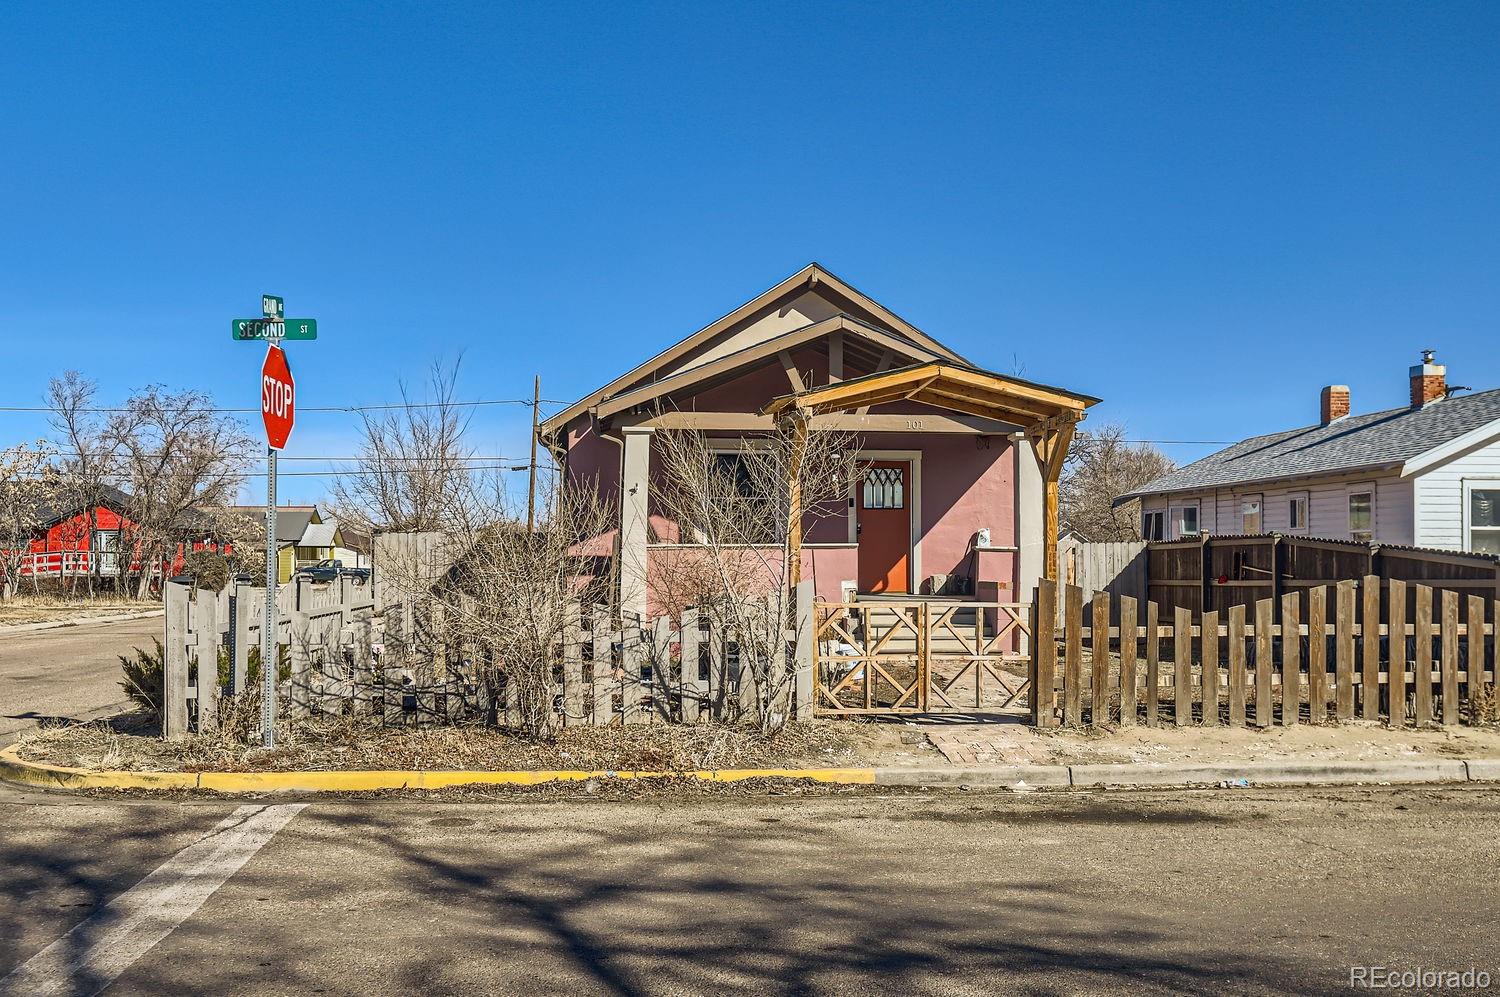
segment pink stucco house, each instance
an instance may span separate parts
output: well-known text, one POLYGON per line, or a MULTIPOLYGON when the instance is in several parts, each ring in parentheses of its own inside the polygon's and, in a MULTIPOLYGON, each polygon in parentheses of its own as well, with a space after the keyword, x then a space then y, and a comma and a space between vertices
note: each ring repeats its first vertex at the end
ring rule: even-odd
POLYGON ((813 263, 566 408, 542 424, 541 435, 562 458, 571 486, 596 488, 620 512, 618 594, 622 608, 645 614, 651 607, 649 565, 685 549, 653 500, 652 435, 661 428, 697 428, 731 452, 742 438, 766 431, 776 416, 796 409, 857 434, 869 479, 854 489, 843 515, 808 517, 801 555, 802 577, 813 579, 818 599, 835 602, 848 595, 910 593, 1004 602, 1027 602, 1038 576, 1055 569, 1056 481, 1074 425, 1096 398, 980 370, 927 333, 813 263))

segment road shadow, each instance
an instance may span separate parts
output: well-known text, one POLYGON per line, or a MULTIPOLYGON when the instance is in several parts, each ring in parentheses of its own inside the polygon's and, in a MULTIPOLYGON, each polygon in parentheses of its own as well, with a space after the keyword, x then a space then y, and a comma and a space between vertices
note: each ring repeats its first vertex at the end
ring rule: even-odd
POLYGON ((212 990, 349 991, 353 981, 329 969, 371 973, 355 988, 364 992, 442 993, 735 994, 1147 991, 1192 994, 1327 990, 1328 976, 1311 977, 1290 957, 1258 951, 1254 944, 1216 945, 1210 938, 1124 908, 1087 877, 1059 879, 1002 864, 994 875, 972 868, 973 856, 953 854, 915 870, 909 852, 919 835, 876 848, 856 834, 819 830, 793 817, 751 816, 709 827, 691 824, 692 810, 664 809, 660 819, 613 824, 614 807, 567 807, 554 812, 574 819, 564 826, 545 826, 532 817, 468 809, 456 814, 418 808, 313 808, 297 818, 295 843, 283 838, 276 859, 262 854, 232 881, 237 900, 256 911, 255 930, 233 945, 214 936, 236 926, 229 902, 181 927, 171 944, 178 957, 154 959, 127 975, 134 992, 175 992, 211 978, 181 974, 187 952, 213 956, 212 990))

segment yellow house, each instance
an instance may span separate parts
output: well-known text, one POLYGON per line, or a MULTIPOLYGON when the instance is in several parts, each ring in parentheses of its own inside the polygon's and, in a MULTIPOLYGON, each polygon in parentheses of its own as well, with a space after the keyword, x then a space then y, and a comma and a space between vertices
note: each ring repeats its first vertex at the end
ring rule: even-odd
MULTIPOLYGON (((296 570, 333 557, 336 548, 342 546, 342 538, 336 522, 326 521, 315 505, 278 507, 276 528, 278 580, 280 584, 288 583, 296 570)), ((251 515, 262 515, 264 510, 260 507, 236 507, 236 511, 251 515)))

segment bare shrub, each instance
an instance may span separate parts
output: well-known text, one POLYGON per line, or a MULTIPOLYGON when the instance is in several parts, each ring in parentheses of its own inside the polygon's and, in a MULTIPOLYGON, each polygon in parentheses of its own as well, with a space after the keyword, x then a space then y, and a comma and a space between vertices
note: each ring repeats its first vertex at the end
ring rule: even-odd
POLYGON ((755 721, 764 732, 776 731, 788 720, 790 694, 796 675, 792 651, 800 627, 812 625, 796 618, 790 558, 793 506, 800 503, 803 523, 841 511, 859 472, 856 441, 850 434, 813 428, 798 417, 780 421, 771 432, 745 439, 732 455, 719 451, 704 433, 682 430, 658 432, 655 444, 663 479, 654 493, 662 515, 675 524, 687 549, 681 555, 653 566, 648 578, 657 600, 674 607, 695 605, 716 632, 729 635, 754 687, 755 721))

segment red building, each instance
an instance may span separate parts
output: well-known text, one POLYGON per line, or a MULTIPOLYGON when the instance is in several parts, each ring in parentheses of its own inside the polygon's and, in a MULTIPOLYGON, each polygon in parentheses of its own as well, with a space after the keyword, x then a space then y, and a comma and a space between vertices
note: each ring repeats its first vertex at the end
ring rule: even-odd
MULTIPOLYGON (((121 573, 121 551, 129 544, 134 525, 127 515, 131 496, 116 488, 106 485, 100 501, 91 508, 70 507, 41 509, 38 518, 44 525, 31 542, 29 555, 20 568, 22 577, 51 578, 75 578, 92 574, 101 578, 118 578, 121 573)), ((183 535, 170 562, 159 566, 169 574, 180 572, 186 552, 218 548, 209 533, 208 520, 183 523, 183 535)), ((143 569, 138 555, 131 557, 125 568, 126 575, 138 575, 143 569)))

